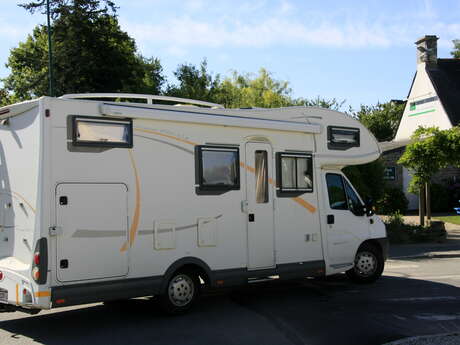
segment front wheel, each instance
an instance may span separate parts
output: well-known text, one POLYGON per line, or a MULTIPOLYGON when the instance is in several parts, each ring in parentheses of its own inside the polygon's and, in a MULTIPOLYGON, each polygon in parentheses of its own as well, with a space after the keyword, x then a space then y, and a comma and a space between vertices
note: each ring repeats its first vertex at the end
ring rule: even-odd
POLYGON ((173 275, 169 280, 165 290, 160 297, 160 302, 163 310, 169 314, 180 314, 189 310, 196 301, 200 293, 200 281, 198 275, 194 272, 190 270, 184 270, 174 273, 173 275))
POLYGON ((379 249, 374 246, 370 244, 364 244, 359 248, 355 258, 354 267, 346 272, 347 276, 355 282, 363 284, 373 283, 381 276, 384 268, 384 261, 382 253, 379 249))

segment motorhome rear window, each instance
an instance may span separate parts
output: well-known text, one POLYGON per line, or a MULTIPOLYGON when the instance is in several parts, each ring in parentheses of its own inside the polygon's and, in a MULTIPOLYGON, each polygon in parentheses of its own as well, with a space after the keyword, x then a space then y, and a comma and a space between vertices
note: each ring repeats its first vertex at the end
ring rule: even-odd
POLYGON ((133 137, 132 120, 104 119, 91 117, 73 116, 73 144, 79 146, 121 147, 131 148, 133 145, 133 137))
POLYGON ((240 188, 239 148, 235 147, 205 146, 196 146, 196 156, 198 188, 201 190, 210 190, 217 191, 236 190, 240 188))
POLYGON ((277 188, 279 193, 296 193, 313 192, 313 179, 312 158, 312 154, 296 153, 277 153, 277 188))
POLYGON ((360 147, 360 132, 359 128, 354 128, 334 126, 328 126, 328 149, 335 150, 346 150, 353 147, 360 147))

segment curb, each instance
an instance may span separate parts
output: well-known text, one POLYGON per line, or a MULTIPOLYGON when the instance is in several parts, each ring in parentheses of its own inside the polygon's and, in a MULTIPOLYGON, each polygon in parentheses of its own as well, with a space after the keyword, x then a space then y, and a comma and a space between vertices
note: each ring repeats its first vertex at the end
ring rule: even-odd
POLYGON ((402 256, 389 256, 388 258, 389 260, 406 259, 420 259, 445 258, 456 258, 460 257, 460 252, 452 253, 447 253, 431 252, 431 253, 402 256))
MULTIPOLYGON (((383 345, 408 345, 415 344, 415 342, 420 341, 434 339, 442 337, 457 337, 460 341, 460 333, 456 332, 454 333, 446 333, 431 335, 417 336, 405 338, 390 342, 382 344, 383 345)), ((432 344, 440 345, 445 344, 441 342, 437 342, 432 344)), ((457 344, 455 343, 448 343, 451 344, 457 344)))

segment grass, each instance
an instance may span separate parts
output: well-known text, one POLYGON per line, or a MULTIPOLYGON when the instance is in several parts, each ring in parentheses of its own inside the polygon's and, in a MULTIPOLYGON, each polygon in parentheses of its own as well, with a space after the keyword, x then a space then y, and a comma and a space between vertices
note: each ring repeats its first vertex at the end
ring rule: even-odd
POLYGON ((445 222, 455 224, 460 225, 460 215, 457 215, 453 216, 447 216, 441 217, 437 217, 435 218, 445 222))

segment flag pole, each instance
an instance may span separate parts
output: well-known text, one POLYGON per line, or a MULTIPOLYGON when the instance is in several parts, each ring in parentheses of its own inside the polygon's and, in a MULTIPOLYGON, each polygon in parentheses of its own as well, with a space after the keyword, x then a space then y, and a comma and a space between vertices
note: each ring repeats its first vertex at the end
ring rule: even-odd
POLYGON ((47 8, 47 22, 48 44, 48 61, 49 83, 49 96, 54 97, 54 86, 53 65, 52 44, 51 34, 50 5, 49 1, 51 0, 46 0, 47 8))

